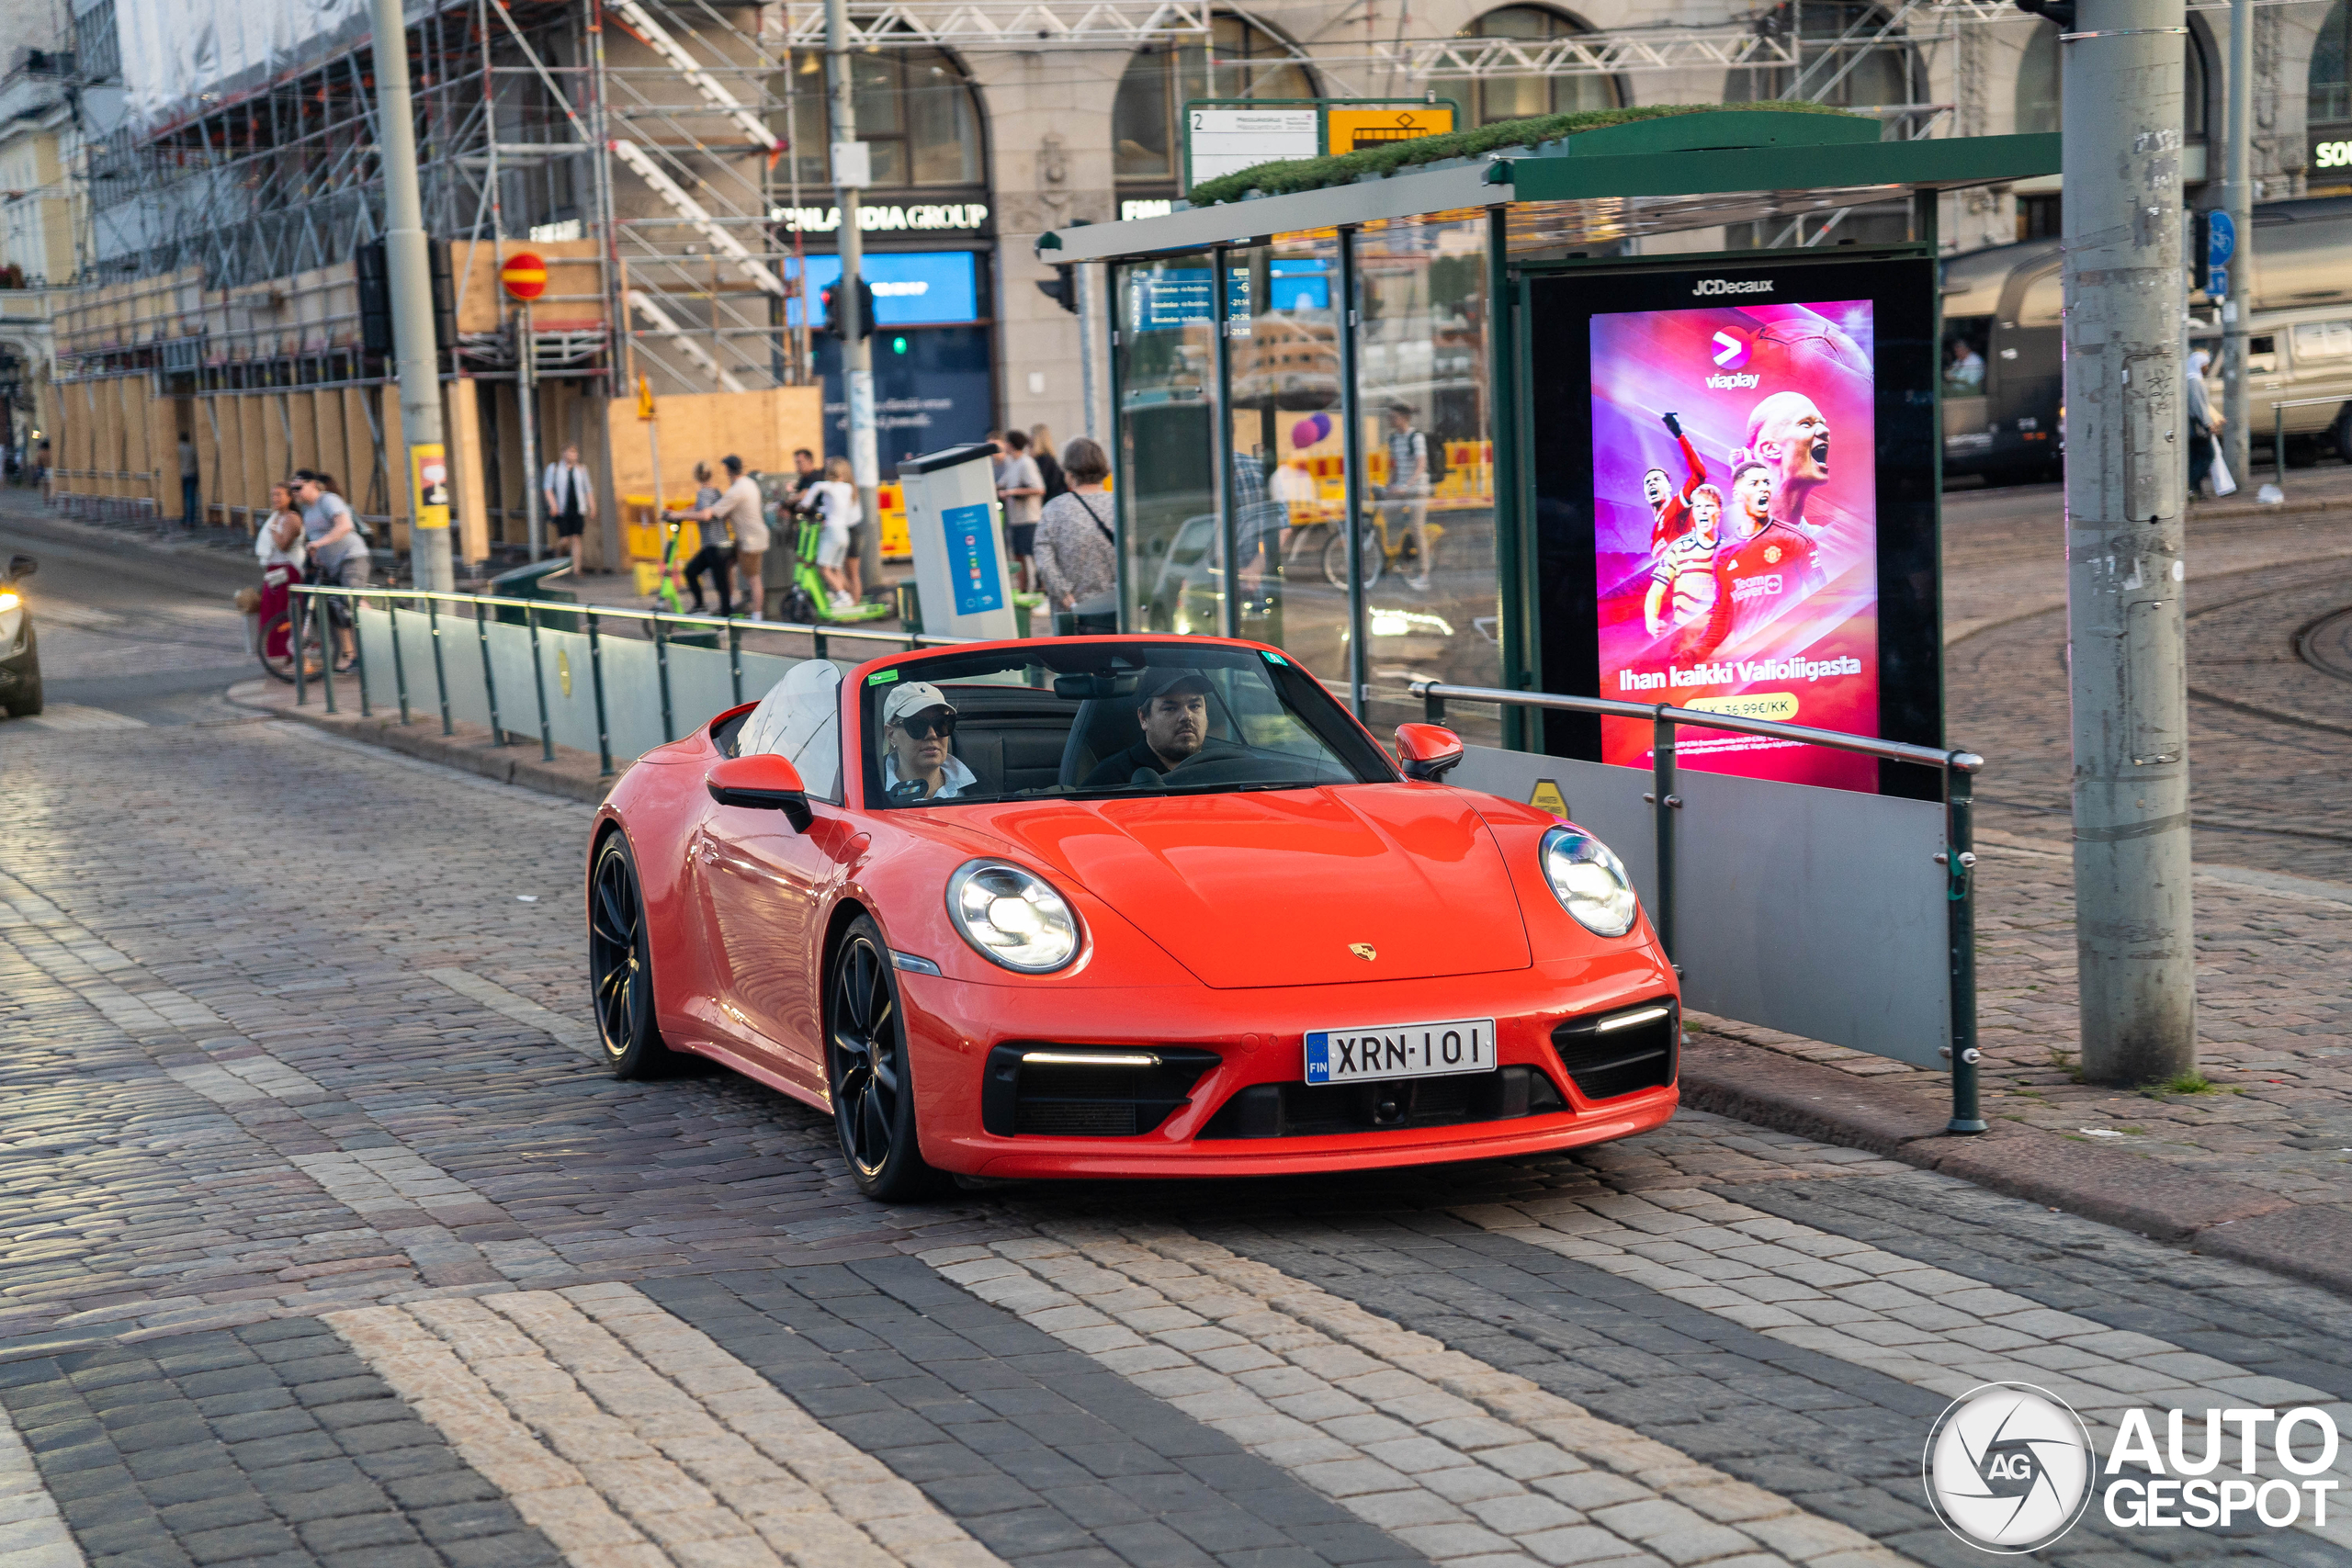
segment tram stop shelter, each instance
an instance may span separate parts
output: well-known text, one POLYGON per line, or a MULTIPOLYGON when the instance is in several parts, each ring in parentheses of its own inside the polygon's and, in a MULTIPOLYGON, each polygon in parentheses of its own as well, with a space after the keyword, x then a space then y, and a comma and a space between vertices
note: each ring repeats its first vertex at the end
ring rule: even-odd
POLYGON ((1521 145, 1500 127, 1306 164, 1269 164, 1195 189, 1196 205, 1159 217, 1059 229, 1037 242, 1047 263, 1106 265, 1079 292, 1108 297, 1108 362, 1121 629, 1245 637, 1287 650, 1381 732, 1441 712, 1470 746, 1453 781, 1551 806, 1618 849, 1684 974, 1688 1006, 1938 1068, 1970 1048, 1973 987, 1949 907, 1965 922, 1965 768, 1943 736, 1939 536, 1941 449, 1942 402, 1984 375, 1969 344, 1944 342, 1938 307, 1937 196, 2057 173, 2058 135, 1884 141, 1877 119, 1794 105, 1530 121, 1521 145), (1849 746, 1801 743, 1798 729, 1835 732, 1849 746))

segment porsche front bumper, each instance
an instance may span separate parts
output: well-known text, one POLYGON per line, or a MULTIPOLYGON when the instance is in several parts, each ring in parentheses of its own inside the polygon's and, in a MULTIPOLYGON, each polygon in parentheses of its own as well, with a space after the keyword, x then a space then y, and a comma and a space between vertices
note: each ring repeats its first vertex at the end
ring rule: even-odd
POLYGON ((988 1177, 1228 1177, 1365 1168, 1520 1156, 1621 1138, 1662 1124, 1679 1101, 1673 1077, 1679 1012, 1673 976, 1646 950, 1487 975, 1345 985, 1239 990, 978 985, 908 972, 899 974, 924 1157, 945 1169, 988 1177), (1304 1086, 1306 1032, 1382 1021, 1491 1017, 1498 1021, 1496 1073, 1390 1081, 1398 1093, 1355 1096, 1364 1111, 1349 1123, 1341 1091, 1304 1086), (1005 1066, 1042 1052, 1080 1064, 1097 1054, 1114 1059, 1100 1077, 1133 1072, 1164 1086, 1146 1094, 1134 1132, 1104 1136, 1083 1116, 1054 1118, 1009 1112, 1005 1066), (1565 1060, 1555 1032, 1573 1043, 1581 1021, 1620 1016, 1662 1001, 1677 1007, 1661 1026, 1668 1056, 1633 1076, 1587 1071, 1594 1059, 1565 1060), (1436 1117, 1414 1115, 1415 1086, 1442 1086, 1436 1117), (1325 1109, 1310 1116, 1278 1109, 1313 1101, 1325 1109), (1380 1122, 1380 1106, 1398 1110, 1389 1125, 1380 1122), (1153 1056, 1168 1064, 1163 1071, 1142 1067, 1153 1056))

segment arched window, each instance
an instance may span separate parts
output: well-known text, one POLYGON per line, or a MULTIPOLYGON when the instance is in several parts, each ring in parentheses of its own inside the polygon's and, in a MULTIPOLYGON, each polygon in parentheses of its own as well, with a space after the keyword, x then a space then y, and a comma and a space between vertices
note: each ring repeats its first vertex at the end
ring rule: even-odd
POLYGON ((1179 123, 1187 101, 1208 98, 1292 99, 1317 96, 1315 81, 1286 41, 1239 17, 1218 16, 1213 19, 1212 45, 1139 51, 1127 64, 1113 107, 1116 182, 1124 191, 1172 195, 1182 173, 1182 144, 1179 123))
POLYGON ((2315 39, 2308 80, 2307 121, 2313 126, 2352 123, 2352 5, 2346 0, 2337 0, 2327 14, 2315 39))
POLYGON ((1847 107, 1894 106, 1915 102, 1918 66, 1914 50, 1899 31, 1879 38, 1889 18, 1886 13, 1866 0, 1784 0, 1758 22, 1775 35, 1796 37, 1800 63, 1797 67, 1751 68, 1732 73, 1726 95, 1751 100, 1788 98, 1817 101, 1847 107))
MULTIPOLYGON (((2036 25, 2020 59, 2015 90, 2015 130, 2019 133, 2058 132, 2062 128, 2060 43, 2056 26, 2036 25)), ((2192 142, 2205 140, 2208 128, 2208 79, 2202 36, 2194 24, 2184 42, 2183 126, 2185 138, 2192 142)))
MULTIPOLYGON (((1470 110, 1473 124, 1484 125, 1510 119, 1615 107, 1621 102, 1617 83, 1612 77, 1591 75, 1520 75, 1485 78, 1472 83, 1470 110)), ((1524 39, 1533 43, 1591 31, 1584 24, 1555 11, 1533 6, 1510 6, 1485 14, 1464 29, 1463 37, 1524 39)))
MULTIPOLYGON (((982 119, 976 90, 957 61, 931 48, 887 48, 851 56, 854 111, 859 139, 870 144, 873 185, 884 188, 969 186, 986 184, 982 119)), ((800 54, 791 83, 790 138, 802 184, 830 189, 828 110, 820 52, 800 54)))

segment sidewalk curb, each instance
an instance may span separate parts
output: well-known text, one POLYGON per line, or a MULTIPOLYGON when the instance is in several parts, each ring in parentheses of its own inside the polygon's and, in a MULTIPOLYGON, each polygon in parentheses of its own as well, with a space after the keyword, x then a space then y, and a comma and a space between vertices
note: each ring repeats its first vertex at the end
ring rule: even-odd
POLYGON ((556 762, 541 761, 537 745, 517 739, 497 747, 487 726, 458 723, 452 735, 441 735, 437 718, 420 718, 405 726, 390 716, 362 717, 352 712, 328 713, 317 703, 296 707, 288 688, 281 704, 256 699, 256 694, 272 691, 262 682, 247 682, 230 689, 226 700, 240 706, 301 724, 315 729, 510 784, 592 805, 600 804, 627 768, 607 778, 598 775, 594 760, 560 747, 556 762))
POLYGON ((1996 1122, 1987 1134, 1962 1137, 1945 1132, 1946 1115, 1911 1092, 1759 1047, 1694 1032, 1685 1043, 1679 1074, 1683 1104, 1835 1145, 1857 1148, 2021 1199, 2352 1295, 2352 1215, 2330 1206, 2305 1204, 2226 1179, 2207 1177, 2123 1150, 2090 1145, 2035 1129, 1996 1122))

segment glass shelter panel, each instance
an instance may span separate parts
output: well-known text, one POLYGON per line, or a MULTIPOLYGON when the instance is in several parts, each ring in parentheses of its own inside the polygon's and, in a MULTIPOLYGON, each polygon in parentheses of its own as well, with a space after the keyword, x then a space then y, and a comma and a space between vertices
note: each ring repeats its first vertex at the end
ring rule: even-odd
MULTIPOLYGON (((1488 687, 1501 685, 1499 591, 1485 214, 1366 224, 1355 240, 1360 297, 1358 437, 1363 448, 1367 515, 1362 519, 1368 679, 1374 694, 1364 715, 1376 732, 1421 716, 1422 705, 1404 689, 1415 678, 1488 687)), ((1499 744, 1499 726, 1493 713, 1464 706, 1453 726, 1479 744, 1499 744)))
POLYGON ((1229 434, 1240 636, 1284 647, 1320 678, 1344 691, 1348 667, 1349 614, 1344 537, 1346 443, 1340 390, 1339 243, 1335 235, 1283 237, 1270 244, 1229 251, 1231 413, 1229 434))
POLYGON ((1221 631, 1223 582, 1213 417, 1216 381, 1216 340, 1211 292, 1212 258, 1204 253, 1122 266, 1116 291, 1119 344, 1116 492, 1122 500, 1125 582, 1123 622, 1127 629, 1215 635, 1221 631))

